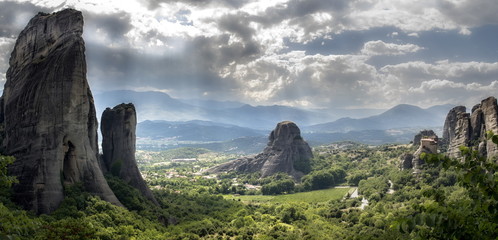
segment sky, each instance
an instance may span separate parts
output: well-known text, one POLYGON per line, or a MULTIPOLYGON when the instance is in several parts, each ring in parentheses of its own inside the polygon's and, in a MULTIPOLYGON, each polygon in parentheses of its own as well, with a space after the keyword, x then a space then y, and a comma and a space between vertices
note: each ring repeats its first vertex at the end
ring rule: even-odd
POLYGON ((191 98, 238 101, 255 105, 282 105, 313 109, 342 108, 348 109, 367 108, 386 109, 402 103, 425 107, 441 104, 461 104, 471 107, 488 96, 498 96, 498 3, 494 0, 241 0, 106 0, 52 0, 6 1, 0 0, 0 86, 4 84, 9 59, 16 37, 37 12, 53 12, 69 7, 82 11, 85 19, 84 34, 88 71, 87 77, 93 92, 115 90, 160 91, 176 98, 191 98))

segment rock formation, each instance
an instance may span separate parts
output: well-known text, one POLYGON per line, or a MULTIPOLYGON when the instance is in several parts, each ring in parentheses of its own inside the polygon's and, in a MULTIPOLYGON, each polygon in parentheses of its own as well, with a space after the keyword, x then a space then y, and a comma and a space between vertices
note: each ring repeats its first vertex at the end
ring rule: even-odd
POLYGON ((412 162, 414 157, 413 154, 409 153, 406 153, 400 156, 400 168, 403 170, 407 169, 411 169, 413 168, 413 164, 412 162))
POLYGON ((415 146, 419 146, 423 138, 428 138, 435 139, 437 142, 438 138, 434 131, 432 130, 423 130, 414 136, 413 145, 415 146))
POLYGON ((486 140, 485 132, 491 131, 495 134, 498 134, 498 110, 497 99, 493 97, 489 97, 483 100, 482 101, 479 108, 482 112, 482 118, 483 122, 481 124, 477 123, 477 125, 480 125, 480 135, 476 138, 471 140, 480 140, 481 142, 485 142, 487 157, 492 157, 497 156, 498 152, 497 146, 490 140, 486 140))
POLYGON ((103 112, 101 121, 102 143, 103 154, 102 159, 104 171, 109 171, 114 175, 119 177, 132 186, 136 188, 151 201, 157 204, 156 200, 147 186, 141 175, 137 165, 135 157, 136 142, 136 126, 137 122, 136 113, 134 105, 130 104, 121 104, 116 106, 112 109, 108 108, 103 112))
POLYGON ((417 172, 421 167, 422 164, 424 164, 424 161, 420 158, 422 153, 434 154, 438 153, 437 149, 438 143, 438 138, 435 134, 434 136, 427 138, 422 138, 420 141, 420 145, 413 155, 412 164, 413 170, 414 168, 417 172))
POLYGON ((224 172, 235 171, 248 173, 251 172, 260 172, 262 178, 280 172, 284 172, 289 174, 298 180, 302 177, 303 173, 308 171, 310 160, 312 157, 312 152, 310 147, 303 139, 300 134, 300 130, 295 123, 289 121, 285 121, 277 124, 276 128, 272 131, 269 137, 269 141, 267 147, 259 154, 253 157, 247 157, 235 160, 215 167, 206 171, 211 172, 224 172))
POLYGON ((414 169, 414 172, 418 172, 424 162, 420 157, 422 153, 437 154, 438 150, 438 136, 431 130, 423 130, 417 134, 414 138, 413 146, 419 146, 417 150, 413 154, 407 153, 403 154, 400 158, 400 169, 414 169), (415 141, 418 141, 418 144, 415 144, 415 141))
POLYGON ((465 106, 457 106, 450 110, 446 118, 443 129, 443 133, 442 140, 444 144, 448 145, 451 141, 451 140, 455 138, 455 130, 458 119, 457 116, 459 113, 463 113, 467 112, 465 106))
POLYGON ((448 145, 447 154, 451 157, 461 157, 459 147, 462 146, 473 147, 479 151, 481 155, 486 156, 489 158, 497 156, 498 152, 498 149, 492 141, 486 139, 486 132, 491 130, 494 134, 498 134, 498 107, 496 98, 492 97, 488 97, 472 108, 471 114, 466 113, 466 108, 463 106, 456 107, 449 112, 445 122, 444 130, 443 134, 444 140, 448 145))
POLYGON ((93 97, 86 79, 86 67, 84 42, 82 38, 83 20, 81 12, 69 9, 52 14, 40 13, 32 18, 24 30, 20 33, 11 56, 2 98, 0 120, 4 126, 3 154, 15 156, 17 160, 9 168, 10 174, 17 176, 19 183, 13 186, 13 199, 27 209, 30 209, 38 213, 50 213, 58 207, 64 196, 64 186, 80 182, 87 191, 117 205, 121 205, 107 184, 98 163, 97 122, 93 97))

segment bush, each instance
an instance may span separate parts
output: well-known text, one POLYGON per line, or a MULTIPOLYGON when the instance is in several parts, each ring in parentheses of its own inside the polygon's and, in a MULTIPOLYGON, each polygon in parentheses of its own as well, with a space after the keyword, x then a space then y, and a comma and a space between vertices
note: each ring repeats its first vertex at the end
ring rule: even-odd
POLYGON ((262 186, 261 191, 264 195, 272 195, 285 193, 289 193, 294 191, 295 184, 293 180, 289 179, 285 179, 283 180, 275 181, 262 186))

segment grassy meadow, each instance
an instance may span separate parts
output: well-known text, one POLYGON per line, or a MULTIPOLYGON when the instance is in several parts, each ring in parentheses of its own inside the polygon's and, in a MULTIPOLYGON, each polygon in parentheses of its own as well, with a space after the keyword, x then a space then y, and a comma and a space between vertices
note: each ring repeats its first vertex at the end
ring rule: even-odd
POLYGON ((279 195, 223 195, 224 198, 227 199, 239 200, 245 203, 257 204, 258 203, 284 203, 293 202, 295 203, 300 202, 313 203, 324 202, 339 199, 345 196, 349 192, 351 193, 355 188, 331 188, 329 189, 312 191, 310 192, 303 192, 291 194, 279 195))

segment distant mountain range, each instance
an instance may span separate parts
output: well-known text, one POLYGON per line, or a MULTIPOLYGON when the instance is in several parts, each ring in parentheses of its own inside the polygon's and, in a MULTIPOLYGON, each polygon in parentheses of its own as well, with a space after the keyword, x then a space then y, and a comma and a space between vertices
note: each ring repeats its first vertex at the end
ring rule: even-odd
POLYGON ((267 137, 278 122, 285 120, 294 121, 301 129, 303 137, 313 145, 325 144, 336 141, 351 140, 371 144, 398 143, 409 142, 416 133, 425 128, 431 128, 435 130, 443 126, 446 115, 454 105, 440 105, 423 109, 419 107, 405 104, 398 105, 386 111, 381 112, 375 109, 351 110, 343 109, 314 111, 284 106, 253 106, 237 102, 223 102, 219 101, 191 99, 183 100, 173 98, 162 92, 109 91, 95 94, 96 108, 99 114, 106 108, 125 102, 131 102, 135 104, 139 123, 137 127, 137 145, 149 149, 166 149, 182 146, 194 146, 203 147, 217 151, 244 153, 253 153, 266 145, 267 137), (338 119, 333 116, 351 116, 338 119))
POLYGON ((200 120, 235 125, 247 128, 263 130, 269 130, 274 128, 278 122, 288 120, 296 122, 299 126, 303 126, 332 121, 344 116, 355 117, 365 117, 382 112, 382 110, 376 109, 331 109, 311 110, 292 107, 275 105, 271 106, 255 106, 233 101, 220 101, 193 99, 176 99, 169 96, 168 94, 160 92, 139 92, 127 90, 99 92, 94 93, 95 103, 98 116, 108 107, 112 107, 122 103, 133 103, 137 110, 138 121, 153 120, 180 121, 200 120))
POLYGON ((180 141, 213 142, 211 141, 227 141, 242 137, 266 136, 267 131, 245 128, 233 125, 196 120, 183 122, 176 122, 157 120, 152 121, 147 120, 137 124, 137 137, 144 138, 149 138, 153 140, 166 139, 180 141))
POLYGON ((118 104, 132 102, 135 106, 137 110, 138 121, 153 120, 181 121, 198 120, 208 121, 236 125, 242 127, 254 129, 265 130, 273 129, 278 122, 286 120, 293 121, 300 125, 308 125, 326 121, 331 119, 330 115, 326 112, 320 111, 310 111, 292 107, 273 105, 275 106, 253 106, 236 102, 224 102, 208 100, 183 100, 175 99, 164 93, 158 92, 139 92, 124 90, 98 93, 94 94, 96 109, 99 115, 108 107, 112 107, 118 104))
POLYGON ((445 118, 450 109, 453 108, 453 105, 441 105, 435 106, 425 109, 420 108, 416 106, 404 104, 400 104, 378 115, 360 119, 344 118, 331 122, 304 127, 303 131, 308 132, 329 133, 340 132, 344 133, 352 131, 373 130, 382 130, 404 128, 411 128, 418 127, 420 128, 441 126, 444 124, 445 118))

